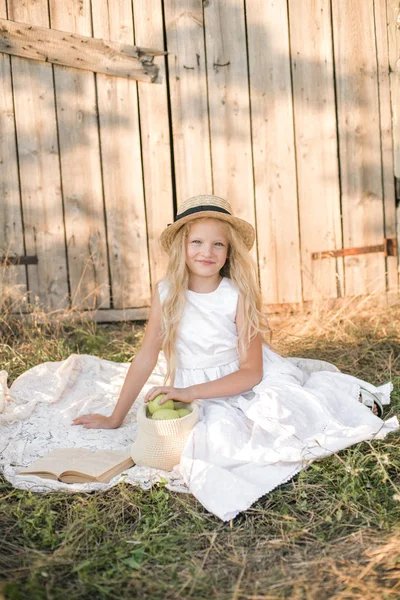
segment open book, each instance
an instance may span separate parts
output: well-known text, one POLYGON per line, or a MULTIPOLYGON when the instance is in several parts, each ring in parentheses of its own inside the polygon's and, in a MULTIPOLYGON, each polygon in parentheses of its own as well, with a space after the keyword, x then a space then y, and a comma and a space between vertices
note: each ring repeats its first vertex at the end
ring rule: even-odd
POLYGON ((19 471, 19 474, 26 475, 33 475, 44 478, 62 481, 66 483, 109 482, 114 476, 131 467, 134 463, 129 453, 125 451, 102 450, 96 451, 80 448, 59 448, 54 450, 48 455, 31 464, 30 466, 19 471))

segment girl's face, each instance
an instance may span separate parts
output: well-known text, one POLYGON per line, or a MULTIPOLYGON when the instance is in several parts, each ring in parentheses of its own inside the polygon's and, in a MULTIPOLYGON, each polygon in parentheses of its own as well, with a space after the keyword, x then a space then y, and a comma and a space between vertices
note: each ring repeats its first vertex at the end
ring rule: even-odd
POLYGON ((225 227, 221 222, 216 219, 206 219, 198 222, 194 221, 189 230, 186 246, 186 264, 190 272, 198 276, 208 277, 217 275, 226 262, 229 245, 225 227))

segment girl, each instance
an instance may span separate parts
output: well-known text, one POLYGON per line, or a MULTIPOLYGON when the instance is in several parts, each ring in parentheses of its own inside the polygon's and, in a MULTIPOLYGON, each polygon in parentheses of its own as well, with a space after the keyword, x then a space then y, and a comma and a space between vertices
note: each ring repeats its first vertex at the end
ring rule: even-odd
POLYGON ((201 419, 192 432, 181 459, 180 470, 189 489, 210 511, 227 520, 249 507, 256 499, 290 478, 302 468, 306 461, 327 455, 362 440, 384 436, 398 426, 396 418, 385 423, 373 413, 382 411, 382 403, 389 403, 389 386, 378 388, 338 371, 333 365, 319 361, 281 358, 262 342, 268 326, 261 307, 256 268, 249 252, 254 243, 255 233, 251 225, 233 215, 229 202, 215 196, 196 196, 183 203, 174 222, 162 232, 161 244, 169 256, 168 273, 155 291, 143 344, 131 365, 112 415, 89 414, 76 418, 73 423, 88 428, 118 428, 156 366, 160 349, 164 351, 168 367, 164 386, 150 388, 144 398, 147 402, 164 392, 164 402, 171 398, 188 404, 198 399, 201 406, 201 419))

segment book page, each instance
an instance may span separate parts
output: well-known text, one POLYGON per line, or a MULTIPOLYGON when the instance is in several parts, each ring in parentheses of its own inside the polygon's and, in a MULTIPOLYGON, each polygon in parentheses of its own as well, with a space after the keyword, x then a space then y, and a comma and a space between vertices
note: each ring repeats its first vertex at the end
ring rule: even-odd
POLYGON ((83 475, 75 471, 69 470, 63 472, 60 476, 60 480, 66 483, 83 482, 93 481, 104 482, 109 482, 114 476, 119 474, 123 471, 133 466, 134 462, 131 456, 127 455, 125 458, 117 463, 114 463, 112 467, 106 470, 96 477, 89 475, 83 475))
POLYGON ((95 452, 87 449, 79 448, 59 448, 54 450, 47 456, 40 459, 28 467, 21 470, 19 474, 52 473, 58 478, 66 471, 70 472, 72 471, 86 475, 92 478, 97 478, 110 469, 116 466, 130 457, 129 452, 125 451, 101 450, 95 452))
POLYGON ((79 460, 69 460, 67 468, 65 468, 63 472, 72 472, 72 471, 92 476, 93 478, 97 478, 114 467, 130 458, 129 452, 123 451, 101 450, 89 454, 91 456, 85 456, 84 461, 81 457, 79 460))

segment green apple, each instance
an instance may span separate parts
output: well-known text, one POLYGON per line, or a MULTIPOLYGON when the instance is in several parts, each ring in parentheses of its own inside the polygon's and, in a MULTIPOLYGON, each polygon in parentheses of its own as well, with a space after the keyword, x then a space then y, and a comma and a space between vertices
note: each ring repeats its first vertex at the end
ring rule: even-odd
POLYGON ((179 419, 179 415, 178 415, 177 411, 176 411, 172 409, 165 409, 161 408, 155 412, 152 417, 153 420, 166 420, 179 419))
POLYGON ((174 410, 174 405, 173 400, 169 400, 163 404, 160 405, 160 402, 165 395, 166 394, 160 394, 147 404, 147 406, 149 410, 152 415, 156 412, 161 409, 169 409, 174 410))
POLYGON ((192 412, 188 409, 184 408, 179 408, 181 409, 176 410, 180 418, 186 416, 192 412))

